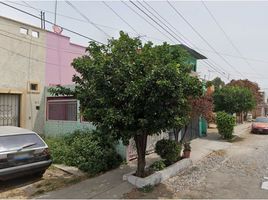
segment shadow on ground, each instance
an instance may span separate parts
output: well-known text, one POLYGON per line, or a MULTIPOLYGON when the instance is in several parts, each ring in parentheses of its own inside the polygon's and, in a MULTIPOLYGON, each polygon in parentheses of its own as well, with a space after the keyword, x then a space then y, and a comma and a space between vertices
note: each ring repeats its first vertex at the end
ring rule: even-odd
POLYGON ((166 185, 160 183, 160 184, 154 187, 152 191, 148 192, 142 192, 138 189, 136 188, 134 189, 130 192, 126 194, 124 194, 124 199, 149 199, 166 198, 168 199, 173 198, 173 194, 175 194, 170 190, 168 189, 166 185))
POLYGON ((26 186, 27 186, 36 182, 40 181, 42 178, 34 176, 35 175, 30 175, 26 176, 20 177, 13 179, 4 181, 0 181, 0 193, 3 192, 13 189, 20 188, 26 186))

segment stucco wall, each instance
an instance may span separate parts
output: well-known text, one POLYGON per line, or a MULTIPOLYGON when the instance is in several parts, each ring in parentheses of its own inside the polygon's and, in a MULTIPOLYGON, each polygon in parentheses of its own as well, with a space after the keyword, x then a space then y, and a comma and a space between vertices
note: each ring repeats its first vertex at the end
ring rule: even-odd
POLYGON ((42 113, 36 109, 36 106, 40 106, 45 80, 45 32, 39 28, 35 27, 2 17, 0 17, 0 68, 1 74, 0 89, 0 93, 12 92, 21 94, 20 122, 20 126, 30 129, 34 129, 36 123, 40 123, 39 128, 42 124, 42 120, 38 122, 36 120, 37 116, 42 113), (39 83, 39 93, 30 93, 27 89, 29 81, 39 83), (22 27, 28 29, 28 34, 26 35, 20 33, 20 28, 22 27), (32 30, 39 32, 39 38, 32 37, 32 30))
POLYGON ((47 32, 46 37, 46 44, 48 48, 47 47, 46 60, 47 61, 46 68, 46 86, 55 85, 59 84, 64 85, 72 84, 72 78, 75 73, 76 73, 71 64, 74 58, 79 57, 85 54, 85 49, 87 48, 77 45, 71 44, 69 40, 70 38, 50 32, 47 32))

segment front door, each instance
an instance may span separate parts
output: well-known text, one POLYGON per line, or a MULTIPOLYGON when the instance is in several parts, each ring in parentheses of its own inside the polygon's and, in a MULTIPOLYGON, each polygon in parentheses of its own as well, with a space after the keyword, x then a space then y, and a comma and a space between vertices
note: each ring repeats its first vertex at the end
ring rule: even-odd
POLYGON ((16 94, 0 94, 0 126, 19 126, 19 121, 20 112, 19 114, 20 106, 20 95, 16 94))

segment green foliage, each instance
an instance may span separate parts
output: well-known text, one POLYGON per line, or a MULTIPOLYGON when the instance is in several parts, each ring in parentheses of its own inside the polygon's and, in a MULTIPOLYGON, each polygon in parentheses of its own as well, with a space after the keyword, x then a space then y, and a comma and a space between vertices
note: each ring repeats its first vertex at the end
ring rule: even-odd
POLYGON ((216 118, 216 122, 219 133, 224 139, 232 139, 233 135, 233 132, 235 124, 235 117, 224 112, 217 112, 216 118))
MULTIPOLYGON (((65 90, 59 87, 49 90, 56 95, 74 95, 80 102, 81 112, 86 119, 102 130, 104 134, 108 134, 112 135, 117 139, 122 139, 126 145, 131 138, 142 133, 146 136, 156 134, 185 123, 189 117, 188 110, 188 97, 202 94, 202 85, 198 78, 190 76, 189 54, 179 45, 170 45, 166 43, 154 46, 151 42, 144 44, 137 38, 131 38, 126 34, 121 31, 119 39, 113 39, 109 40, 107 45, 101 45, 91 41, 87 49, 88 55, 74 59, 72 64, 78 75, 74 75, 73 80, 76 85, 74 91, 65 90)), ((145 148, 137 145, 137 149, 143 149, 138 156, 145 157, 145 148)), ((139 142, 140 145, 146 145, 146 143, 139 142)), ((138 172, 142 168, 138 168, 138 172)))
POLYGON ((58 164, 64 163, 65 158, 68 153, 69 149, 66 144, 63 138, 59 137, 53 137, 55 138, 49 137, 44 139, 46 140, 45 141, 49 147, 49 149, 53 159, 53 163, 58 164))
POLYGON ((162 139, 157 142, 155 147, 155 151, 161 158, 166 160, 167 162, 167 163, 171 164, 179 160, 180 156, 181 149, 181 145, 175 141, 173 140, 162 139))
POLYGON ((220 79, 222 78, 217 77, 215 78, 211 81, 210 81, 213 86, 214 84, 215 90, 216 91, 220 89, 225 86, 225 82, 220 79))
POLYGON ((215 92, 213 97, 214 99, 215 111, 224 111, 231 114, 236 113, 246 112, 249 111, 255 107, 256 103, 251 91, 248 89, 235 86, 236 87, 231 86, 225 87, 215 92))
POLYGON ((149 184, 141 188, 138 188, 139 191, 145 193, 149 193, 153 191, 154 187, 155 186, 149 184))
POLYGON ((254 97, 256 102, 258 103, 262 103, 263 101, 263 97, 261 92, 260 94, 260 88, 258 84, 254 82, 249 81, 248 79, 243 79, 245 80, 238 79, 240 80, 231 80, 231 82, 226 85, 229 86, 236 86, 240 87, 247 88, 251 91, 254 97))
POLYGON ((162 161, 164 160, 160 160, 155 162, 149 167, 154 171, 158 171, 163 170, 166 166, 164 162, 162 161))
POLYGON ((92 175, 118 167, 122 161, 121 157, 117 154, 114 147, 114 143, 111 138, 105 136, 105 138, 97 131, 76 131, 69 135, 63 137, 57 138, 50 138, 46 139, 52 154, 53 159, 55 163, 62 163, 71 166, 75 166, 84 171, 92 175))

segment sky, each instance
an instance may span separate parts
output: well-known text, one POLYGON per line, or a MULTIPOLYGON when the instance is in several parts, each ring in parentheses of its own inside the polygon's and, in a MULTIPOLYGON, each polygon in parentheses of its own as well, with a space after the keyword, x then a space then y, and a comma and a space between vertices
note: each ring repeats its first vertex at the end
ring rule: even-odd
MULTIPOLYGON (((57 1, 57 8, 56 23, 64 28, 70 29, 105 44, 110 37, 117 38, 120 30, 127 32, 133 37, 139 37, 144 42, 151 41, 156 44, 160 44, 165 41, 171 44, 176 44, 183 43, 194 49, 209 59, 198 61, 198 72, 201 78, 210 80, 218 76, 222 78, 226 83, 233 79, 248 79, 259 84, 262 90, 268 91, 268 53, 267 49, 268 45, 268 1, 168 1, 139 1, 141 2, 133 1, 134 4, 128 1, 68 1, 57 1)), ((46 20, 54 22, 55 14, 55 1, 2 1, 8 4, 21 9, 35 15, 40 15, 41 10, 45 11, 46 16, 46 20)), ((40 20, 34 18, 1 4, 0 5, 0 15, 37 26, 40 26, 40 20)), ((64 29, 62 34, 71 37, 71 42, 85 46, 88 45, 89 40, 80 36, 70 33, 64 29)), ((51 25, 46 24, 46 29, 51 30, 51 25)))

